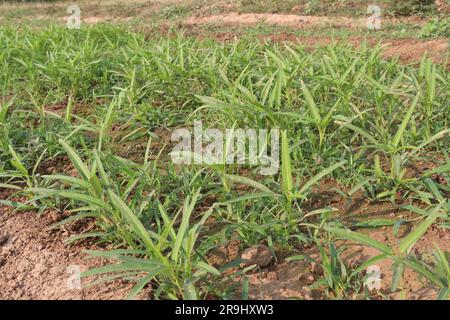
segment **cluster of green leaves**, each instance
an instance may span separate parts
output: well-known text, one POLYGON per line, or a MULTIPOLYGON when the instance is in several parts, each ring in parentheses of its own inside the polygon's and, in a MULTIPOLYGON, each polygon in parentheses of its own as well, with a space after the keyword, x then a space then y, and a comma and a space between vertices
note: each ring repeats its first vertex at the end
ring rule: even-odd
MULTIPOLYGON (((81 178, 58 175, 43 176, 47 179, 59 182, 60 188, 54 185, 52 189, 34 188, 28 190, 38 195, 34 200, 50 197, 59 197, 86 204, 75 209, 77 213, 51 227, 53 228, 76 220, 92 217, 97 219, 104 232, 96 232, 76 236, 70 240, 77 240, 83 237, 101 237, 106 241, 112 234, 118 243, 126 242, 121 249, 105 252, 99 251, 89 252, 93 255, 113 259, 120 263, 92 269, 84 273, 84 277, 113 272, 112 278, 137 276, 137 284, 131 291, 128 297, 132 298, 142 290, 151 280, 158 284, 155 297, 195 299, 199 297, 195 283, 207 275, 220 276, 221 272, 207 263, 205 257, 208 241, 197 242, 202 226, 212 213, 212 208, 201 214, 201 220, 190 226, 190 219, 200 195, 200 189, 193 190, 193 194, 186 197, 184 204, 172 217, 167 213, 164 205, 158 200, 154 200, 154 205, 158 210, 152 218, 159 224, 155 231, 144 226, 144 210, 148 210, 148 201, 152 201, 151 197, 139 201, 135 198, 130 202, 130 193, 143 184, 152 185, 151 171, 156 169, 150 162, 141 167, 135 164, 141 175, 130 175, 129 187, 123 192, 115 185, 105 170, 100 152, 94 151, 94 161, 89 168, 71 147, 61 140, 62 145, 81 178), (70 190, 64 189, 64 185, 71 186, 70 190), (176 225, 181 214, 181 224, 176 225)), ((111 275, 94 282, 111 280, 111 275)))
POLYGON ((380 251, 380 255, 375 256, 366 261, 363 265, 359 267, 359 271, 362 271, 364 267, 374 264, 378 261, 388 258, 393 260, 393 275, 391 288, 392 292, 396 291, 405 271, 405 267, 409 267, 420 275, 424 277, 439 288, 438 299, 447 300, 450 296, 450 282, 449 253, 443 251, 436 245, 434 255, 435 259, 433 265, 428 264, 418 258, 411 253, 414 246, 425 233, 428 229, 438 218, 442 219, 448 223, 449 217, 449 204, 448 200, 442 200, 440 203, 429 210, 421 210, 418 208, 412 208, 412 211, 419 212, 424 216, 423 220, 413 231, 403 238, 399 245, 393 248, 366 235, 346 229, 338 228, 330 226, 325 227, 325 230, 338 236, 345 239, 351 240, 357 243, 372 247, 380 251))

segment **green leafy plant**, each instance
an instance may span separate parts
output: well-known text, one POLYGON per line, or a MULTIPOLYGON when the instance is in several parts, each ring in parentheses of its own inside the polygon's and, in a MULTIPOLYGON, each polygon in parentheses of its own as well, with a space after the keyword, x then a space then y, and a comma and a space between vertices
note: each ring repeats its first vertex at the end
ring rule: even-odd
MULTIPOLYGON (((197 299, 203 296, 208 292, 199 292, 195 285, 201 281, 205 281, 207 277, 220 276, 221 272, 206 262, 201 254, 202 248, 195 248, 202 226, 211 214, 212 209, 202 214, 200 221, 191 226, 189 222, 199 195, 200 189, 193 196, 186 198, 183 206, 171 220, 162 205, 158 205, 164 224, 161 234, 150 232, 146 229, 127 205, 111 192, 113 203, 121 209, 136 236, 142 244, 141 251, 129 250, 123 250, 108 252, 88 252, 92 255, 111 258, 119 263, 88 270, 81 275, 87 277, 97 275, 114 274, 126 277, 140 275, 135 286, 127 297, 132 298, 136 295, 150 282, 156 285, 155 298, 164 297, 172 299, 197 299), (181 212, 181 223, 177 229, 174 225, 181 212)), ((108 280, 110 276, 106 276, 104 280, 108 280)), ((98 280, 94 283, 102 282, 98 280)))
POLYGON ((370 263, 373 264, 380 260, 388 258, 393 259, 393 273, 391 290, 396 291, 405 269, 406 265, 410 267, 415 271, 427 277, 432 282, 440 288, 439 298, 442 298, 447 293, 448 287, 448 282, 436 279, 432 273, 426 271, 421 263, 418 263, 417 259, 411 256, 411 250, 420 238, 435 221, 439 217, 444 217, 448 215, 448 211, 442 211, 442 205, 439 205, 428 213, 425 219, 410 233, 401 241, 398 247, 392 248, 383 243, 373 239, 366 235, 345 229, 330 226, 326 226, 325 230, 339 237, 350 240, 363 245, 375 248, 380 251, 380 255, 370 258, 370 263))

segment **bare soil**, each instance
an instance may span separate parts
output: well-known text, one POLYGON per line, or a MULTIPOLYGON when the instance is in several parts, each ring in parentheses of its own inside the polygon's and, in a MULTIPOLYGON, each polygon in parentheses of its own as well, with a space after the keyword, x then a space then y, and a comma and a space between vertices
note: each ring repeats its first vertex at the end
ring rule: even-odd
MULTIPOLYGON (((356 18, 343 16, 339 17, 317 16, 308 16, 292 14, 248 13, 233 13, 207 16, 197 15, 189 17, 183 21, 185 25, 209 25, 232 26, 244 26, 260 24, 264 24, 272 26, 281 26, 292 27, 300 29, 313 28, 321 28, 325 27, 332 28, 344 28, 349 29, 362 28, 366 28, 367 18, 365 17, 356 18)), ((407 17, 403 18, 385 18, 384 23, 407 23, 417 25, 423 25, 426 21, 417 17, 407 17)))
MULTIPOLYGON (((93 228, 93 223, 73 224, 69 227, 60 230, 48 231, 47 228, 60 218, 56 212, 47 212, 41 216, 32 211, 12 213, 11 208, 0 207, 0 250, 0 300, 18 299, 23 300, 113 300, 125 298, 134 284, 123 280, 116 280, 90 287, 83 288, 88 283, 83 278, 81 282, 81 289, 77 288, 76 279, 73 272, 78 268, 82 271, 107 264, 107 260, 89 257, 83 250, 104 250, 94 244, 87 242, 70 245, 63 242, 71 235, 85 232, 93 228)), ((146 299, 149 295, 149 290, 145 289, 137 299, 146 299)), ((5 199, 4 193, 0 198, 5 199)))

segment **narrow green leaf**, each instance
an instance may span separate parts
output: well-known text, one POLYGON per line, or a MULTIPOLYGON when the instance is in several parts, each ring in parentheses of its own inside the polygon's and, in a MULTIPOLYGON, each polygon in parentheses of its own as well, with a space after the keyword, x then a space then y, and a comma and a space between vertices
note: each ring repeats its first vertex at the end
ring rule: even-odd
POLYGON ((293 180, 291 163, 290 156, 289 148, 289 144, 286 131, 284 129, 281 133, 281 144, 282 170, 282 174, 283 188, 285 195, 290 196, 292 192, 293 186, 293 180))
POLYGON ((302 194, 312 186, 318 182, 325 176, 329 174, 338 168, 343 166, 347 161, 343 160, 331 166, 324 170, 323 170, 318 174, 313 177, 306 183, 300 188, 299 193, 302 194))
POLYGON ((414 111, 419 100, 420 95, 420 91, 418 91, 416 96, 411 105, 408 109, 402 122, 395 135, 391 144, 395 147, 397 147, 402 137, 407 125, 411 118, 414 111))
POLYGON ((244 176, 231 175, 227 174, 225 178, 233 183, 242 184, 252 187, 268 194, 276 195, 275 194, 275 193, 269 189, 269 188, 258 182, 254 180, 244 176))
POLYGON ((89 180, 90 174, 90 173, 87 167, 75 151, 75 150, 70 147, 64 140, 60 139, 59 142, 62 146, 68 155, 73 165, 74 165, 78 172, 86 181, 89 180))
POLYGON ((198 189, 192 198, 192 201, 189 196, 185 200, 183 211, 182 221, 180 225, 171 255, 172 260, 177 261, 181 246, 189 226, 189 220, 192 213, 197 200, 200 193, 200 189, 198 189))
POLYGON ((417 226, 415 230, 408 234, 399 245, 399 252, 403 254, 404 254, 408 253, 420 238, 434 222, 438 216, 438 210, 439 210, 441 206, 439 205, 434 209, 432 214, 431 214, 421 223, 417 226))
POLYGON ((202 270, 217 276, 220 276, 221 274, 221 272, 214 267, 208 264, 203 261, 199 261, 194 265, 198 268, 202 270))
POLYGON ((359 244, 367 245, 376 249, 387 255, 393 255, 393 250, 388 246, 365 235, 345 229, 343 229, 332 227, 325 226, 325 230, 343 238, 357 242, 359 244))
POLYGON ((133 230, 146 246, 154 254, 163 261, 165 260, 159 251, 155 250, 155 247, 150 237, 148 232, 140 221, 131 210, 120 197, 110 190, 108 190, 108 194, 111 200, 114 205, 122 214, 125 218, 130 224, 133 230))
POLYGON ((400 281, 403 276, 405 266, 402 262, 398 262, 394 264, 394 269, 393 274, 391 287, 391 291, 393 292, 397 291, 398 285, 400 281))
POLYGON ((306 101, 307 107, 308 107, 310 112, 316 123, 318 125, 321 121, 321 116, 319 111, 310 92, 306 86, 303 81, 301 81, 301 85, 302 91, 306 101))

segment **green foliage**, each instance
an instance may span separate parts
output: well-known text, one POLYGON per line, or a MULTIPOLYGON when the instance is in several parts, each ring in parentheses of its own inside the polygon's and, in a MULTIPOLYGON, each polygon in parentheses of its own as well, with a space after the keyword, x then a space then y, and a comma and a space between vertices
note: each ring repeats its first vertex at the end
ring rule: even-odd
POLYGON ((289 13, 294 6, 298 5, 298 0, 286 0, 282 1, 270 0, 240 0, 240 5, 242 12, 259 13, 289 13))
POLYGON ((440 37, 450 37, 450 18, 436 18, 431 21, 427 22, 421 29, 419 35, 420 38, 425 39, 430 39, 440 37))

